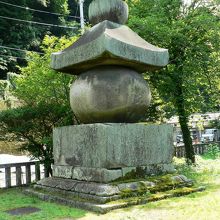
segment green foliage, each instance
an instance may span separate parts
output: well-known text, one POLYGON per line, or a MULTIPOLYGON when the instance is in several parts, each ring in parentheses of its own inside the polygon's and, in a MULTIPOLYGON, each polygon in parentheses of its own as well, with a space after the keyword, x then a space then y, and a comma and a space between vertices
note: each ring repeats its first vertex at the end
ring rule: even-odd
POLYGON ((68 40, 64 37, 60 38, 46 36, 42 44, 42 49, 45 53, 44 57, 34 53, 29 55, 31 60, 26 67, 21 68, 21 73, 20 77, 16 77, 13 79, 16 86, 12 91, 13 95, 19 99, 23 106, 19 108, 0 112, 0 123, 5 132, 13 133, 18 137, 23 139, 26 141, 22 149, 29 151, 33 157, 39 159, 46 167, 49 172, 51 172, 51 163, 53 162, 52 147, 52 131, 54 126, 59 126, 72 124, 74 123, 73 114, 69 105, 69 86, 74 77, 69 76, 57 73, 50 68, 50 56, 51 52, 60 50, 69 45, 78 38, 75 37, 68 40))
POLYGON ((45 56, 41 56, 35 53, 30 53, 29 56, 31 60, 26 67, 21 68, 21 76, 17 78, 15 82, 17 87, 13 92, 14 95, 24 102, 29 105, 36 105, 40 103, 48 103, 67 104, 69 95, 69 85, 71 80, 74 80, 74 77, 67 76, 66 74, 60 74, 54 71, 50 67, 50 56, 52 52, 58 51, 68 46, 78 38, 74 37, 67 40, 65 37, 60 38, 54 37, 46 36, 42 43, 41 49, 45 52, 45 56))
MULTIPOLYGON (((35 34, 37 29, 29 24, 13 21, 12 20, 0 19, 0 34, 1 32, 0 41, 3 46, 5 46, 14 47, 23 49, 28 48, 31 46, 33 40, 36 36, 35 34)), ((31 12, 27 10, 23 10, 22 14, 17 8, 16 8, 0 4, 1 14, 3 16, 9 17, 17 19, 30 20, 32 20, 32 16, 31 12)), ((8 71, 15 71, 17 70, 15 61, 17 60, 15 59, 4 57, 1 58, 8 64, 6 68, 10 70, 8 71)), ((18 51, 13 51, 1 48, 0 50, 1 54, 24 57, 25 54, 18 51)), ((26 6, 28 6, 29 0, 18 0, 15 4, 26 6)), ((24 60, 18 60, 19 64, 24 64, 24 60)), ((12 3, 13 5, 14 1, 12 0, 8 0, 7 3, 12 3)), ((7 72, 5 71, 1 71, 2 74, 7 72)))
POLYGON ((26 106, 16 109, 12 109, 5 111, 0 112, 0 123, 2 128, 5 128, 5 132, 13 133, 15 135, 19 138, 26 140, 26 141, 23 145, 22 150, 25 150, 31 153, 32 157, 40 159, 50 170, 50 165, 53 161, 52 150, 52 131, 53 127, 57 125, 66 124, 71 123, 71 118, 69 118, 68 111, 65 106, 61 106, 50 104, 44 103, 46 104, 40 104, 34 107, 30 106, 26 106))
POLYGON ((1 56, 0 59, 0 70, 7 70, 7 63, 1 56))
POLYGON ((131 1, 129 26, 136 31, 149 42, 164 48, 169 48, 170 62, 167 68, 156 73, 150 73, 150 81, 158 90, 165 103, 170 101, 176 104, 177 92, 176 86, 180 84, 183 89, 183 96, 186 107, 186 111, 187 115, 200 110, 206 111, 214 107, 218 100, 214 99, 213 94, 218 94, 217 83, 220 74, 219 67, 219 56, 215 56, 219 53, 219 35, 220 26, 217 17, 211 13, 208 9, 203 7, 192 9, 187 7, 184 15, 181 8, 183 6, 180 0, 170 1, 165 0, 153 1, 141 1, 131 1))
MULTIPOLYGON (((77 34, 79 26, 76 21, 79 21, 74 18, 69 18, 66 16, 70 13, 68 6, 68 0, 33 1, 29 0, 17 0, 16 2, 13 0, 8 0, 5 2, 9 3, 24 7, 29 7, 35 9, 49 12, 63 14, 60 16, 29 10, 21 9, 8 5, 0 4, 1 17, 2 16, 30 21, 34 21, 42 23, 46 23, 58 25, 71 26, 77 29, 69 29, 50 26, 39 25, 4 19, 2 17, 0 20, 0 45, 17 48, 30 50, 41 51, 40 46, 42 40, 46 34, 58 36, 68 35, 73 36, 77 34)), ((0 70, 1 78, 6 76, 7 71, 19 73, 19 69, 17 68, 17 64, 20 66, 25 66, 27 62, 23 59, 10 58, 3 56, 0 59, 0 70), (4 64, 5 65, 1 64, 3 59, 4 64)), ((0 48, 0 54, 24 58, 26 58, 26 52, 6 49, 0 48)), ((73 15, 76 12, 74 7, 73 15)))
POLYGON ((4 80, 0 80, 0 90, 5 90, 7 86, 7 82, 4 80))
POLYGON ((209 125, 210 127, 220 129, 220 117, 217 121, 217 119, 209 122, 209 125))
POLYGON ((207 152, 202 156, 206 159, 215 159, 220 158, 220 146, 217 144, 211 144, 209 146, 208 144, 207 152))
POLYGON ((161 71, 147 73, 150 83, 157 91, 160 98, 160 102, 155 103, 160 105, 162 115, 169 117, 174 114, 178 115, 180 120, 180 124, 183 132, 183 136, 186 149, 186 155, 189 160, 194 161, 194 155, 188 125, 188 116, 195 112, 203 112, 215 110, 219 103, 219 84, 220 68, 219 49, 220 27, 219 18, 216 14, 217 3, 212 6, 203 4, 202 0, 197 1, 186 7, 181 0, 154 0, 150 1, 140 0, 129 0, 130 10, 130 15, 129 26, 145 39, 149 42, 158 46, 169 49, 170 59, 169 65, 161 71))
POLYGON ((8 84, 7 83, 5 80, 0 80, 0 97, 4 99, 5 99, 5 91, 6 89, 8 84))

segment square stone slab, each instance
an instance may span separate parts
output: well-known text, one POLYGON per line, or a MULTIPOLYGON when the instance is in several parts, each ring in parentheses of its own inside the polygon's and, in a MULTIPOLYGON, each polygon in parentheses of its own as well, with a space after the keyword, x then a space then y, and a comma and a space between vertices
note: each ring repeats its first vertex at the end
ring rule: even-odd
POLYGON ((41 211, 41 209, 34 207, 22 207, 20 208, 13 209, 9 210, 6 210, 5 212, 11 215, 16 215, 14 216, 21 215, 26 215, 41 211))

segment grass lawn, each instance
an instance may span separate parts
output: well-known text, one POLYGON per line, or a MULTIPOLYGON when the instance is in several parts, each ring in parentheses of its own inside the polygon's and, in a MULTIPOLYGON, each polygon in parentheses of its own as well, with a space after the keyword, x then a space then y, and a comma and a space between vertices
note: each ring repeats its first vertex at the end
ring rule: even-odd
POLYGON ((205 159, 197 155, 197 164, 194 166, 186 166, 183 160, 179 159, 175 159, 175 163, 179 173, 184 174, 195 181, 195 184, 199 186, 206 186, 206 191, 194 193, 187 196, 175 198, 168 199, 147 204, 114 211, 101 216, 94 214, 89 213, 84 217, 79 220, 219 220, 220 218, 220 159, 205 159))
POLYGON ((77 218, 82 217, 86 214, 86 212, 82 210, 71 208, 59 205, 57 205, 53 203, 44 202, 36 198, 31 197, 27 196, 22 193, 22 189, 16 188, 13 189, 3 190, 0 190, 0 220, 50 220, 55 219, 53 220, 68 219, 73 219, 77 218), (6 213, 3 211, 15 208, 23 207, 27 207, 28 206, 35 207, 41 209, 41 210, 42 211, 31 214, 20 216, 13 216, 6 213))
POLYGON ((184 160, 179 159, 175 159, 176 166, 179 173, 184 174, 195 181, 196 185, 201 186, 206 186, 206 191, 195 193, 184 197, 174 198, 138 206, 113 211, 104 215, 100 215, 80 210, 45 202, 28 196, 23 195, 20 189, 0 190, 0 220, 35 220, 39 219, 52 220, 71 220, 75 219, 86 220, 178 220, 220 220, 220 159, 205 159, 197 155, 197 164, 193 166, 189 166, 185 165, 184 160), (11 216, 3 212, 6 210, 19 207, 25 207, 30 206, 40 208, 41 211, 33 214, 20 216, 11 216))

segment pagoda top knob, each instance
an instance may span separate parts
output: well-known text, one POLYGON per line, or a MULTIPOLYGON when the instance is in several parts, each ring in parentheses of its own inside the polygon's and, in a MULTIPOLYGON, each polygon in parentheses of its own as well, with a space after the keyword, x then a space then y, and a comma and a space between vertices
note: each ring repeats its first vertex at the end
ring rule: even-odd
POLYGON ((91 24, 94 25, 101 22, 105 20, 111 21, 120 24, 124 24, 127 22, 128 18, 128 6, 125 1, 119 0, 93 0, 89 7, 89 19, 91 24))

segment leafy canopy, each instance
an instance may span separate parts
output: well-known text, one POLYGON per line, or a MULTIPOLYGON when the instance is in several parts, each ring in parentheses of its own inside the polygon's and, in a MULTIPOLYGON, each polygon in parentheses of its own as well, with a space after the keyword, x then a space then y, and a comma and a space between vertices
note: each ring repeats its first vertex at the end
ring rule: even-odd
POLYGON ((14 95, 21 101, 21 107, 0 112, 0 124, 3 129, 2 132, 11 133, 25 140, 23 149, 31 153, 32 156, 43 162, 46 167, 48 172, 51 172, 51 165, 53 161, 52 148, 52 131, 55 126, 59 126, 73 124, 73 114, 69 105, 69 86, 73 79, 75 78, 64 74, 60 74, 54 71, 50 67, 50 54, 55 51, 58 51, 68 46, 75 41, 78 37, 73 37, 69 39, 65 37, 61 38, 46 36, 43 41, 41 48, 45 53, 44 57, 34 53, 29 54, 30 61, 26 67, 21 68, 21 75, 14 80, 15 86, 12 91, 14 95))
POLYGON ((150 84, 157 90, 152 94, 158 94, 160 98, 159 104, 161 105, 160 111, 168 117, 178 114, 186 150, 186 156, 189 161, 194 162, 195 160, 188 124, 188 117, 192 112, 208 111, 212 111, 217 109, 220 102, 219 95, 220 58, 220 46, 219 42, 220 36, 220 25, 218 13, 219 8, 219 1, 210 1, 210 4, 202 0, 195 0, 186 6, 182 0, 153 0, 149 1, 141 0, 128 0, 130 7, 130 13, 129 26, 147 41, 157 46, 169 49, 170 59, 169 65, 163 70, 147 74, 150 84))

